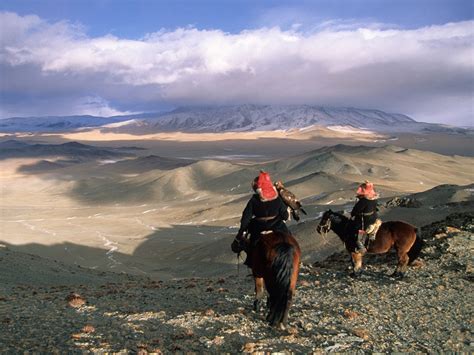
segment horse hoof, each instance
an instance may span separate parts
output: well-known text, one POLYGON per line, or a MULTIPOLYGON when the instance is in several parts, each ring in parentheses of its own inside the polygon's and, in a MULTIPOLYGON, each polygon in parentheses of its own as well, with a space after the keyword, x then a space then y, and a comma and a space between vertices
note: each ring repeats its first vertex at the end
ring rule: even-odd
POLYGON ((390 276, 390 277, 398 279, 400 279, 404 278, 405 274, 402 272, 398 272, 397 271, 393 272, 390 276))
POLYGON ((361 276, 362 272, 363 271, 356 271, 358 272, 352 271, 354 272, 351 272, 349 276, 352 278, 357 278, 361 276))
POLYGON ((271 324, 273 321, 273 314, 271 311, 269 312, 268 313, 265 319, 267 319, 265 320, 271 324))
POLYGON ((258 313, 263 309, 265 308, 265 301, 261 299, 258 299, 254 300, 254 311, 258 313))

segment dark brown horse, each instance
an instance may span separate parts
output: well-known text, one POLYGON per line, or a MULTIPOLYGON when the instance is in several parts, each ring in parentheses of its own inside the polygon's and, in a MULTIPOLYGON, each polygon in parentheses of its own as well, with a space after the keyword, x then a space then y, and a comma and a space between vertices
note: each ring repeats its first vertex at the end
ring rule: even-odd
MULTIPOLYGON (((286 327, 289 309, 291 305, 295 289, 298 276, 301 253, 299 246, 296 240, 292 235, 284 233, 267 231, 263 233, 250 254, 251 258, 252 271, 255 284, 255 293, 254 308, 257 313, 264 303, 265 293, 265 288, 268 293, 267 305, 269 312, 266 318, 271 325, 283 329, 286 327)), ((234 251, 248 250, 244 240, 234 240, 232 247, 234 251)))
MULTIPOLYGON (((403 277, 409 264, 415 260, 420 254, 423 244, 422 240, 417 234, 417 228, 405 222, 399 221, 388 221, 381 224, 374 241, 370 241, 367 252, 377 254, 387 253, 393 246, 397 252, 398 260, 397 268, 391 276, 396 276, 403 277)), ((342 214, 329 210, 324 213, 320 222, 317 228, 317 232, 321 234, 327 233, 332 229, 344 243, 347 250, 351 255, 353 267, 353 276, 357 276, 361 273, 363 253, 356 252, 356 231, 351 220, 342 214)))

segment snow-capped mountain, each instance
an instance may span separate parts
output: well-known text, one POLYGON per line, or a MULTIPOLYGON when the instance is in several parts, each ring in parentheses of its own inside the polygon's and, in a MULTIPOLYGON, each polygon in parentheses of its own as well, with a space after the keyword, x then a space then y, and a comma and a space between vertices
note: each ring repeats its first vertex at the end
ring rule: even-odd
POLYGON ((120 122, 130 120, 130 116, 103 117, 86 115, 81 115, 79 116, 54 116, 32 117, 15 117, 3 119, 0 119, 0 132, 52 132, 69 131, 79 129, 86 127, 97 127, 120 122))
POLYGON ((0 132, 49 132, 70 131, 79 129, 99 127, 106 131, 138 133, 150 133, 179 131, 184 132, 195 132, 264 131, 298 129, 314 126, 335 127, 345 127, 345 129, 365 129, 378 132, 410 132, 417 131, 463 133, 472 130, 436 124, 420 123, 405 115, 396 113, 387 113, 381 110, 353 108, 343 108, 305 105, 248 105, 242 105, 211 107, 189 107, 179 108, 167 113, 147 113, 123 116, 106 117, 88 116, 68 116, 13 118, 4 119, 0 120, 0 132))
MULTIPOLYGON (((196 107, 180 108, 154 119, 148 119, 144 126, 142 121, 141 129, 145 128, 150 131, 216 132, 237 131, 253 131, 286 130, 294 128, 302 128, 315 125, 326 126, 338 125, 372 129, 388 128, 398 125, 416 123, 413 119, 401 114, 392 114, 377 110, 349 108, 330 108, 317 106, 297 105, 287 106, 253 105, 239 105, 235 106, 213 107, 196 107)), ((122 125, 122 129, 130 128, 134 125, 122 125)))

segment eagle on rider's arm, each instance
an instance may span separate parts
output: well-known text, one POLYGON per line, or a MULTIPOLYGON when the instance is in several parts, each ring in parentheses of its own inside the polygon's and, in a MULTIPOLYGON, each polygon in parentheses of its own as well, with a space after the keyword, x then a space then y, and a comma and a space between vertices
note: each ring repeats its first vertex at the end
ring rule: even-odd
POLYGON ((277 181, 274 185, 278 192, 281 198, 288 207, 290 207, 292 216, 293 216, 294 220, 298 221, 300 220, 299 211, 303 212, 306 216, 307 215, 306 211, 302 208, 302 204, 301 203, 292 192, 285 188, 284 183, 283 185, 282 181, 277 181))

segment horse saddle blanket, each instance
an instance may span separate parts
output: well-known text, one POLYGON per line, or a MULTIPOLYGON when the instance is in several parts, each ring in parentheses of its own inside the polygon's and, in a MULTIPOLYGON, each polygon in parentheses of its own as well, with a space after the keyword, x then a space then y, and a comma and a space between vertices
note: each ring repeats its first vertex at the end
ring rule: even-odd
POLYGON ((377 233, 382 223, 382 221, 381 219, 377 219, 374 223, 368 226, 365 231, 370 240, 375 240, 376 236, 377 233))

